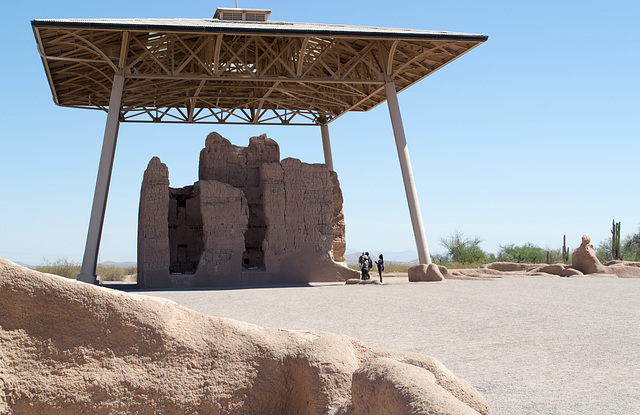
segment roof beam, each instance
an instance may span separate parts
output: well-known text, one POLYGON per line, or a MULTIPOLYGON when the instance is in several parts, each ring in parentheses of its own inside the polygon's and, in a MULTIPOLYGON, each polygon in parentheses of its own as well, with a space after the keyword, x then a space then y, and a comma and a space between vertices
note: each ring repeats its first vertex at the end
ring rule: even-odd
POLYGON ((150 74, 145 74, 127 73, 124 77, 134 79, 160 79, 183 80, 200 80, 202 79, 214 81, 243 82, 252 81, 263 82, 267 82, 295 83, 304 82, 320 84, 384 84, 384 80, 376 79, 347 79, 325 78, 272 77, 254 76, 232 75, 194 75, 150 74))

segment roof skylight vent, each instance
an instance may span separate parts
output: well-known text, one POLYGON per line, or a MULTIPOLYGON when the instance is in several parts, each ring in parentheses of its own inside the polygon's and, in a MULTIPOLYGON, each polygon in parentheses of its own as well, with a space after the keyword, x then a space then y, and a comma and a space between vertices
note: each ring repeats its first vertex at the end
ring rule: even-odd
POLYGON ((266 22, 272 10, 260 9, 229 8, 217 8, 217 9, 212 19, 231 21, 239 21, 266 22))

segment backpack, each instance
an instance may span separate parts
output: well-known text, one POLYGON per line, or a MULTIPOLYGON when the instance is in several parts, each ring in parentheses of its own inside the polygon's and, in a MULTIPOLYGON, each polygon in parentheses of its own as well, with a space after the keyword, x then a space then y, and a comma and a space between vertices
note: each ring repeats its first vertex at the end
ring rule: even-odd
POLYGON ((368 265, 368 260, 362 258, 360 262, 361 266, 361 269, 366 270, 369 268, 368 265))
POLYGON ((372 268, 373 263, 371 257, 369 257, 368 260, 368 268, 372 268))

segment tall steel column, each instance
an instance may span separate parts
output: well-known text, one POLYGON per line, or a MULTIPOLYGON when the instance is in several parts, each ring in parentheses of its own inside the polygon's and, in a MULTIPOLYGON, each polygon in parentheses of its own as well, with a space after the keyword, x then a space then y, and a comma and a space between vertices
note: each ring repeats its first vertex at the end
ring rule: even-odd
POLYGON ((122 74, 117 73, 114 77, 110 99, 101 155, 96 184, 85 250, 80 274, 77 276, 77 280, 89 283, 96 283, 96 272, 99 249, 112 171, 117 139, 121 101, 125 78, 122 74))
POLYGON ((333 165, 331 148, 330 141, 328 126, 327 124, 321 124, 321 130, 323 146, 325 163, 329 169, 329 170, 334 171, 333 165))
POLYGON ((413 175, 403 126, 396 91, 395 84, 391 79, 387 79, 385 86, 385 91, 394 133, 404 184, 407 199, 415 238, 418 252, 418 259, 421 264, 430 264, 431 260, 428 248, 420 209, 413 175))

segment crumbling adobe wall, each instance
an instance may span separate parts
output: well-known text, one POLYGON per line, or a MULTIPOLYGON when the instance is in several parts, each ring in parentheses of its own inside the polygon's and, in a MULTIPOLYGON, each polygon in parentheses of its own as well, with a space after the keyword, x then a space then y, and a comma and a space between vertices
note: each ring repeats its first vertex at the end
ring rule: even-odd
POLYGON ((205 148, 200 152, 199 175, 199 180, 217 180, 242 189, 259 187, 260 178, 259 167, 265 163, 280 163, 280 153, 278 144, 264 134, 258 137, 251 137, 248 147, 236 146, 216 132, 211 132, 205 140, 205 148))
MULTIPOLYGON (((248 205, 242 190, 222 182, 210 180, 200 180, 199 183, 201 191, 201 208, 203 223, 204 252, 198 272, 202 278, 209 277, 209 285, 227 285, 233 283, 233 279, 238 276, 242 269, 243 252, 245 248, 245 240, 244 235, 247 229, 248 219, 248 205)), ((207 285, 207 281, 202 281, 202 285, 207 285)))
MULTIPOLYGON (((261 170, 263 182, 263 196, 264 210, 268 225, 268 231, 265 239, 266 263, 267 270, 284 274, 297 273, 312 281, 332 272, 340 272, 339 268, 335 269, 333 258, 334 226, 334 188, 335 182, 326 166, 319 164, 306 164, 297 159, 288 158, 279 163, 264 165, 261 170)), ((344 256, 344 250, 338 254, 344 256)))
MULTIPOLYGON (((251 138, 248 147, 235 146, 217 133, 210 133, 205 142, 205 148, 200 152, 199 181, 193 185, 180 189, 169 189, 167 171, 161 186, 154 187, 155 191, 168 193, 169 197, 154 209, 146 199, 147 188, 158 181, 153 174, 160 160, 154 157, 145 175, 141 197, 141 218, 139 232, 144 233, 142 216, 153 211, 154 227, 162 227, 162 212, 169 212, 163 226, 169 226, 167 245, 171 247, 169 265, 162 263, 153 268, 156 273, 151 280, 144 265, 139 273, 139 284, 147 287, 174 286, 206 286, 248 284, 264 284, 280 282, 334 281, 357 277, 357 272, 343 265, 345 250, 345 231, 341 192, 337 175, 322 164, 307 164, 291 157, 280 162, 279 144, 263 135, 251 138)), ((143 236, 139 236, 140 253, 148 253, 152 245, 143 236)), ((141 255, 138 263, 146 263, 148 257, 141 255)), ((166 254, 166 250, 159 253, 154 252, 153 257, 166 254)))
POLYGON ((200 153, 199 180, 216 180, 240 189, 244 192, 247 202, 249 218, 245 235, 245 247, 242 260, 243 267, 247 269, 256 269, 264 267, 264 255, 263 242, 266 232, 266 221, 264 216, 260 175, 261 164, 279 162, 280 156, 278 143, 264 135, 250 138, 249 147, 235 146, 217 133, 213 132, 206 138, 205 147, 200 153))
POLYGON ((169 245, 169 236, 167 214, 169 207, 169 175, 167 166, 161 162, 158 157, 153 157, 149 163, 143 178, 139 208, 138 235, 138 284, 141 288, 146 286, 146 278, 155 281, 162 286, 168 286, 168 272, 170 260, 169 245))
POLYGON ((343 197, 336 171, 330 171, 330 178, 332 182, 333 198, 333 216, 332 221, 333 237, 332 250, 333 260, 337 262, 345 262, 346 260, 345 254, 346 250, 346 228, 343 207, 343 197))

